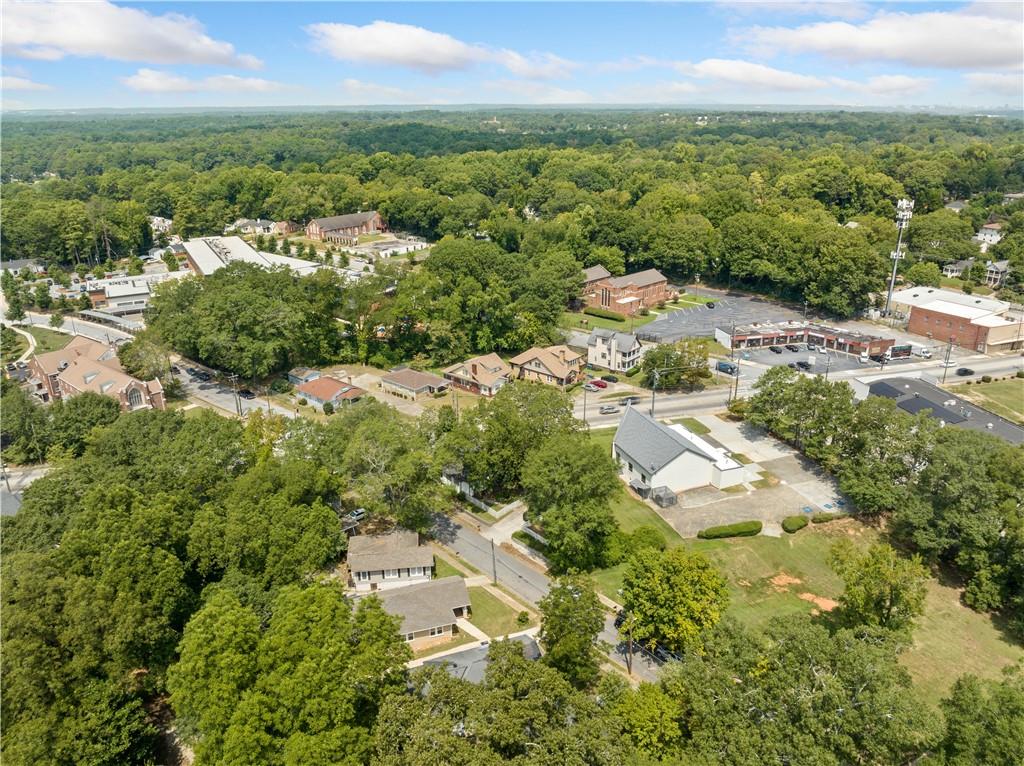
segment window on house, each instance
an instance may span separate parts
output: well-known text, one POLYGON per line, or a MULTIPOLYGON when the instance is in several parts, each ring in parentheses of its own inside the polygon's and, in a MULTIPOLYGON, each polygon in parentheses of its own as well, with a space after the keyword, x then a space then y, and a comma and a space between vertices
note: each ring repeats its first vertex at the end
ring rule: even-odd
POLYGON ((397 579, 399 576, 399 569, 384 569, 384 579, 397 579))
POLYGON ((412 633, 408 633, 409 634, 406 634, 405 639, 408 643, 414 640, 415 636, 416 635, 412 633))
POLYGON ((430 629, 429 633, 430 637, 443 635, 445 631, 443 627, 436 627, 430 629))
POLYGON ((369 571, 359 571, 355 573, 356 581, 361 582, 366 582, 370 580, 371 574, 369 571))
POLYGON ((138 389, 134 388, 129 390, 128 395, 128 403, 131 408, 142 406, 143 400, 141 392, 138 389))
POLYGON ((409 576, 421 576, 423 573, 423 567, 411 567, 409 570, 409 576))

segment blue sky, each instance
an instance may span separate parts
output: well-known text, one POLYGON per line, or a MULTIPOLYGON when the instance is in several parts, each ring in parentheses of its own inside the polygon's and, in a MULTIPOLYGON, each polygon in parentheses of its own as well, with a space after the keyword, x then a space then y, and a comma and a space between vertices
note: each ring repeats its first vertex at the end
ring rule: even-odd
POLYGON ((6 0, 3 5, 3 105, 4 109, 126 107, 425 104, 737 104, 932 105, 971 107, 1022 106, 1024 55, 1024 3, 733 2, 681 3, 284 3, 280 2, 112 3, 105 0, 23 2, 6 0))

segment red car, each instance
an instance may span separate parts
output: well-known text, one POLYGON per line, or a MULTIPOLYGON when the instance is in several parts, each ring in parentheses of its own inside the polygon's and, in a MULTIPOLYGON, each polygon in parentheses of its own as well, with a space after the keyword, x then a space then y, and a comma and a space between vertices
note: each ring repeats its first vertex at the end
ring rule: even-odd
POLYGON ((603 389, 607 388, 608 384, 606 381, 599 379, 595 379, 590 381, 591 383, 599 388, 603 389))

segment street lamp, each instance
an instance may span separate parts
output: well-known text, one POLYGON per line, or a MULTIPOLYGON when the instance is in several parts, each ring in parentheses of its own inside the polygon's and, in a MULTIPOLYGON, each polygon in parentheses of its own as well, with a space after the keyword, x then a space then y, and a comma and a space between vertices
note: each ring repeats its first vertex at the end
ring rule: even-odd
POLYGON ((904 231, 908 225, 913 213, 914 200, 900 199, 897 203, 896 221, 898 232, 898 238, 896 249, 890 253, 893 264, 885 308, 885 315, 890 316, 892 298, 894 290, 895 280, 899 261, 905 257, 902 251, 902 240, 904 231))

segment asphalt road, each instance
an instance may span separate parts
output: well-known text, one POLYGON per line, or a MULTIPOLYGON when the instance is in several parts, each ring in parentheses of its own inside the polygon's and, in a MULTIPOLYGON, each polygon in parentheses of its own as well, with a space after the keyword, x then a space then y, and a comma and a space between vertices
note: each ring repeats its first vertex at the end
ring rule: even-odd
MULTIPOLYGON (((103 342, 111 342, 122 339, 129 340, 133 337, 130 334, 102 325, 74 318, 65 318, 62 328, 65 332, 74 335, 82 335, 103 342)), ((26 317, 20 324, 37 326, 49 329, 53 329, 50 324, 50 316, 27 312, 26 317)))
MULTIPOLYGON (((181 381, 185 394, 191 399, 202 401, 228 413, 233 414, 237 413, 235 394, 232 386, 220 383, 215 380, 204 382, 198 380, 188 375, 184 372, 185 367, 194 366, 185 359, 175 362, 184 371, 175 377, 181 381)), ((294 411, 272 402, 268 403, 267 398, 258 396, 254 399, 238 398, 243 416, 254 409, 259 409, 290 418, 295 417, 294 411)), ((244 389, 244 384, 239 384, 239 390, 244 389)))
MULTIPOLYGON (((489 576, 497 575, 497 581, 523 599, 535 605, 549 592, 550 578, 494 545, 471 528, 450 517, 438 517, 434 532, 439 541, 482 572, 489 576)), ((606 616, 604 626, 597 639, 612 648, 608 658, 625 668, 625 655, 617 649, 620 643, 613 616, 606 616)), ((640 653, 634 653, 633 673, 642 680, 653 681, 657 678, 658 665, 640 653)))

